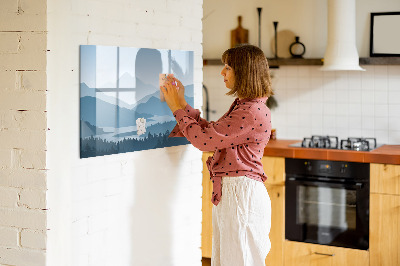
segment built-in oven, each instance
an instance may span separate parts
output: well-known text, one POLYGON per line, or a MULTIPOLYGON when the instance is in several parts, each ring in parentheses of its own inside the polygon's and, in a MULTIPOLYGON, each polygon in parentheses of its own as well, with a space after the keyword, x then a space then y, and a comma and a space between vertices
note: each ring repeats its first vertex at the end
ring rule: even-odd
POLYGON ((369 164, 365 163, 299 159, 287 158, 285 162, 286 175, 285 216, 285 236, 288 240, 312 243, 367 250, 369 245, 369 164))

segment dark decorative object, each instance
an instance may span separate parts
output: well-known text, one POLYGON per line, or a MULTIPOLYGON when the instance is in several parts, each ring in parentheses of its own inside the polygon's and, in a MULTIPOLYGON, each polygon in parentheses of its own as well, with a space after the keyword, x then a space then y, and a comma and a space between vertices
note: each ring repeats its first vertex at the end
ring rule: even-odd
POLYGON ((214 114, 217 112, 214 110, 210 110, 209 105, 209 98, 208 89, 203 83, 203 91, 205 92, 204 97, 206 102, 205 103, 205 108, 206 120, 210 121, 209 113, 210 115, 210 112, 214 114))
POLYGON ((278 21, 274 21, 273 23, 274 27, 275 37, 275 59, 279 58, 278 57, 277 44, 277 31, 278 21))
POLYGON ((259 25, 258 40, 258 45, 261 50, 261 14, 262 8, 258 7, 260 8, 257 8, 259 21, 259 25))
MULTIPOLYGON (((278 105, 277 101, 273 95, 269 96, 266 102, 266 106, 271 110, 272 110, 278 107, 278 105)), ((274 73, 272 72, 271 74, 270 72, 271 80, 275 79, 274 78, 274 73)))
POLYGON ((289 48, 290 54, 291 54, 293 58, 302 58, 306 51, 305 45, 299 41, 299 36, 296 36, 295 38, 295 42, 291 44, 289 48))
POLYGON ((384 12, 380 13, 371 13, 370 44, 370 57, 400 57, 400 38, 398 33, 398 29, 400 26, 400 12, 384 12))
POLYGON ((267 107, 271 110, 276 109, 274 108, 278 107, 278 104, 274 96, 270 96, 267 100, 266 103, 267 107))

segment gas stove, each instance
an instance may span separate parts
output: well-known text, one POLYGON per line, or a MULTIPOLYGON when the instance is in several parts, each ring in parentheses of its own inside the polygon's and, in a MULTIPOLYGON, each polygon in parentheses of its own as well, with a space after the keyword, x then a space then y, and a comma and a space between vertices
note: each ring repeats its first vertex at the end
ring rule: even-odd
POLYGON ((310 137, 305 137, 302 142, 297 143, 289 145, 293 147, 312 148, 335 149, 345 150, 366 151, 370 151, 377 148, 378 146, 375 138, 350 137, 346 139, 339 140, 338 136, 324 136, 314 135, 310 137))

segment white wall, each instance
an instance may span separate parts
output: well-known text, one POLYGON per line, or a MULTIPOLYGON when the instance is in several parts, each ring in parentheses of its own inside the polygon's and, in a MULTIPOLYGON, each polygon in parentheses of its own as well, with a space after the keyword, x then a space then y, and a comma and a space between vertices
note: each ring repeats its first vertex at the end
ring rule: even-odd
POLYGON ((46 258, 46 222, 47 218, 46 201, 46 88, 46 1, 40 0, 33 5, 28 1, 0 1, 0 265, 44 265, 46 258))
POLYGON ((137 1, 123 0, 57 0, 48 2, 48 91, 48 166, 49 170, 48 187, 49 226, 47 265, 97 265, 201 265, 201 188, 202 174, 201 153, 190 146, 183 146, 84 159, 79 159, 79 45, 83 44, 191 50, 195 51, 195 107, 201 106, 202 60, 202 0, 163 0, 137 1))
MULTIPOLYGON (((230 31, 237 27, 237 17, 242 15, 242 26, 249 30, 249 44, 258 45, 258 15, 257 8, 262 7, 261 20, 261 47, 267 57, 273 56, 274 36, 274 30, 273 21, 279 21, 277 30, 287 32, 283 36, 290 36, 289 32, 300 37, 300 41, 304 43, 306 47, 306 52, 304 56, 307 58, 320 58, 324 56, 327 38, 327 0, 283 0, 279 1, 269 0, 255 0, 251 1, 231 0, 204 0, 203 36, 204 50, 204 58, 220 58, 222 53, 230 46, 230 31)), ((400 11, 400 2, 397 0, 384 0, 380 1, 372 0, 356 0, 356 39, 357 47, 360 57, 369 57, 370 12, 377 12, 400 11)), ((280 41, 291 44, 284 37, 280 41)), ((281 48, 277 48, 279 53, 281 48)))
MULTIPOLYGON (((340 138, 355 137, 376 137, 380 144, 400 144, 400 66, 389 66, 367 65, 364 72, 341 71, 337 72, 321 72, 318 66, 282 66, 278 69, 271 70, 273 77, 273 87, 279 107, 272 111, 272 124, 277 130, 277 137, 283 139, 300 139, 314 135, 336 135, 340 138)), ((243 15, 243 27, 250 29, 250 43, 257 45, 258 17, 256 7, 263 6, 263 29, 270 28, 262 33, 262 48, 267 56, 272 56, 272 51, 268 45, 273 37, 272 21, 279 20, 278 30, 290 29, 300 36, 307 48, 306 57, 323 57, 326 44, 326 23, 327 1, 272 1, 252 2, 230 1, 229 6, 233 6, 232 10, 227 9, 227 1, 215 1, 205 0, 203 25, 204 39, 204 58, 219 58, 223 51, 230 47, 229 31, 236 27, 236 16, 243 15), (223 38, 214 38, 219 34, 223 38)), ((400 11, 400 2, 391 0, 377 2, 371 0, 365 1, 357 0, 357 47, 361 57, 369 57, 369 12, 400 11)), ((204 82, 210 93, 210 109, 217 112, 210 115, 210 120, 216 120, 224 113, 232 102, 232 98, 225 96, 226 91, 220 73, 222 66, 204 66, 204 82)))

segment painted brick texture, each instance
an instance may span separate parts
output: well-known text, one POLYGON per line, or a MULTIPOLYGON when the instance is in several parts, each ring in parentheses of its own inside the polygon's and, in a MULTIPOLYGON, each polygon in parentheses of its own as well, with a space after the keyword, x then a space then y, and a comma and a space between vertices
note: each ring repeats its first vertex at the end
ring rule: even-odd
POLYGON ((48 223, 47 244, 47 265, 67 266, 74 265, 175 265, 201 265, 201 188, 202 172, 201 153, 190 145, 92 158, 79 159, 79 46, 84 44, 186 50, 194 50, 194 79, 195 107, 199 108, 202 104, 202 0, 70 0, 66 1, 49 1, 47 23, 48 27, 47 58, 47 124, 49 129, 46 134, 47 146, 46 165, 48 169, 47 184, 48 223))
POLYGON ((47 228, 46 196, 46 132, 47 128, 46 107, 46 48, 47 44, 46 21, 46 9, 47 1, 4 0, 0 2, 0 104, 0 265, 45 265, 46 249, 45 243, 47 228))

